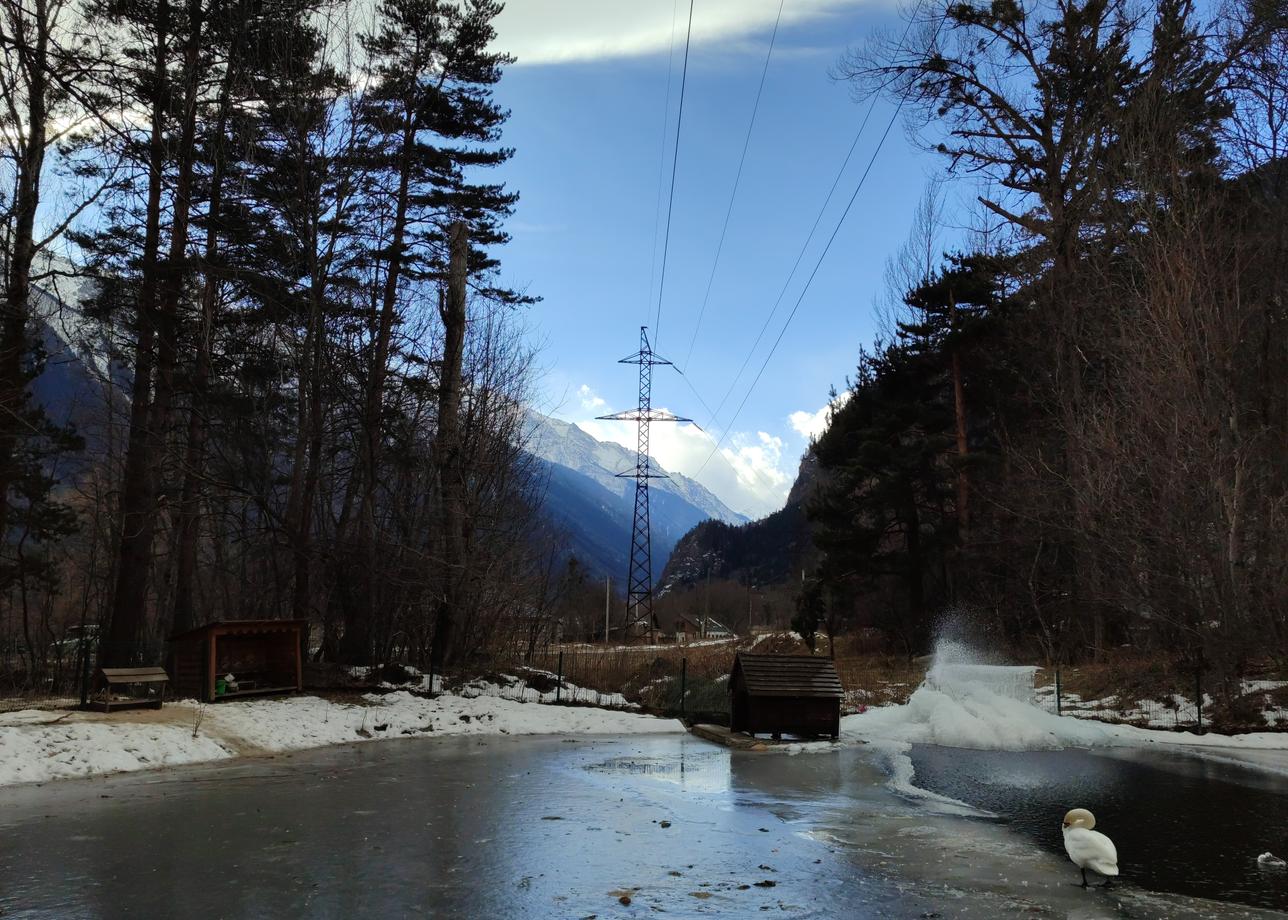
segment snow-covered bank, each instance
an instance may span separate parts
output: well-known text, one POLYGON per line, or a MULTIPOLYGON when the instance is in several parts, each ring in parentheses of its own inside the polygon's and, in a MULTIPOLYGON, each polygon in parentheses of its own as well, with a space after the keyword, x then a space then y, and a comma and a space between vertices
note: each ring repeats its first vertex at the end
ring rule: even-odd
MULTIPOLYGON (((1262 732, 1237 735, 1197 734, 1091 722, 1084 719, 1058 716, 1020 700, 994 693, 983 686, 957 686, 951 694, 927 685, 916 690, 906 705, 875 708, 842 719, 842 737, 848 740, 880 739, 890 741, 987 750, 1055 750, 1070 747, 1133 746, 1163 745, 1218 755, 1223 752, 1288 751, 1288 733, 1262 732)), ((1244 757, 1243 762, 1256 766, 1257 760, 1244 757)))
POLYGON ((224 759, 249 754, 290 751, 344 743, 407 737, 431 738, 451 735, 620 734, 683 732, 681 722, 628 712, 528 703, 486 695, 442 695, 432 699, 402 691, 385 694, 370 694, 354 702, 340 702, 307 695, 206 705, 183 700, 161 709, 102 714, 22 711, 0 715, 0 785, 37 782, 224 759))

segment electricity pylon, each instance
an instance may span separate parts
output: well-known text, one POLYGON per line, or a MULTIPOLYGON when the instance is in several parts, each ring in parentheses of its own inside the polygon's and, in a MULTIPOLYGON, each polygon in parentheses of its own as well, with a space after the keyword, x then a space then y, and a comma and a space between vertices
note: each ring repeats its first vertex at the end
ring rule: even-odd
POLYGON ((638 352, 622 359, 618 363, 639 365, 639 396, 637 409, 598 417, 602 420, 634 421, 637 425, 637 453, 635 469, 617 474, 621 478, 633 478, 635 482, 635 497, 630 559, 626 616, 622 638, 628 639, 649 633, 657 626, 653 617, 652 596, 651 547, 649 509, 649 480, 655 478, 669 478, 666 474, 652 471, 649 453, 649 427, 652 422, 687 422, 693 420, 674 415, 664 410, 653 410, 651 406, 651 380, 653 366, 673 364, 652 351, 647 334, 647 327, 642 326, 640 332, 640 347, 638 352))

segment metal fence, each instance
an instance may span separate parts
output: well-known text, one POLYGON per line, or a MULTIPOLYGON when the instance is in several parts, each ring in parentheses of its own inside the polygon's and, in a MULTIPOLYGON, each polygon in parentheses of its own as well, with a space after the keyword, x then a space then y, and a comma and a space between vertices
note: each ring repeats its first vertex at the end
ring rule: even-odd
POLYGON ((1070 690, 1069 673, 1055 667, 1035 691, 1038 704, 1059 715, 1160 729, 1185 730, 1200 732, 1212 729, 1230 732, 1288 730, 1288 680, 1224 677, 1200 668, 1182 668, 1168 671, 1164 679, 1149 681, 1149 689, 1143 689, 1139 680, 1124 680, 1125 687, 1112 686, 1085 697, 1070 690))
MULTIPOLYGON (((88 634, 51 643, 48 647, 33 651, 22 646, 12 646, 0 655, 0 713, 29 709, 65 709, 83 705, 94 693, 94 675, 102 646, 95 634, 88 634)), ((124 643, 118 660, 151 662, 160 661, 161 651, 154 643, 124 643)))
POLYGON ((82 690, 88 688, 86 671, 94 652, 90 642, 77 642, 70 646, 57 645, 51 653, 35 654, 24 648, 12 649, 0 657, 0 711, 61 708, 77 705, 82 701, 82 690))
POLYGON ((524 683, 513 688, 515 698, 576 705, 580 704, 625 709, 638 709, 670 716, 726 724, 729 717, 727 683, 734 653, 732 648, 714 645, 693 647, 602 649, 592 647, 545 651, 513 667, 509 673, 524 683))
MULTIPOLYGON (((427 691, 446 690, 467 695, 491 695, 519 701, 642 711, 724 725, 729 719, 728 679, 739 642, 657 646, 548 646, 527 655, 510 654, 445 678, 403 667, 394 685, 427 691)), ((1288 680, 1262 679, 1218 680, 1212 673, 1173 667, 1142 682, 1129 668, 1120 678, 1091 680, 1074 669, 1038 669, 1032 702, 1058 715, 1145 726, 1159 729, 1241 731, 1288 730, 1288 680)), ((92 695, 100 647, 94 635, 54 644, 37 656, 15 649, 0 650, 0 711, 73 708, 92 695)), ((904 704, 924 680, 927 661, 892 656, 841 656, 834 660, 844 689, 842 714, 861 712, 870 707, 904 704)), ((347 675, 345 684, 306 681, 306 687, 359 689, 389 680, 380 669, 352 669, 326 665, 347 675)), ((124 650, 126 659, 148 662, 160 661, 161 649, 141 642, 124 650)))

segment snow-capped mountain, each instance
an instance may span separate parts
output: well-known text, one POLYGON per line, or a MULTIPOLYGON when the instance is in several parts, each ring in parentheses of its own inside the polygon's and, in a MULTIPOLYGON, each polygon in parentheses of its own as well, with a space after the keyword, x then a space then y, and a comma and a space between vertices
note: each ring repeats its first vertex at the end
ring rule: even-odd
MULTIPOLYGON (((545 463, 548 476, 544 508, 569 532, 572 552, 579 560, 598 573, 624 577, 628 563, 634 504, 634 481, 616 476, 635 467, 635 453, 617 444, 598 440, 571 423, 528 411, 528 450, 545 463)), ((732 510, 701 484, 680 474, 667 473, 671 477, 650 482, 650 517, 654 574, 659 575, 678 539, 701 521, 714 519, 733 524, 743 524, 748 518, 732 510)), ((657 472, 667 472, 654 461, 657 472)))
MULTIPOLYGON (((615 443, 601 442, 574 425, 529 410, 527 435, 529 452, 542 461, 545 491, 544 508, 570 536, 570 551, 594 574, 625 578, 628 565, 634 505, 634 481, 616 476, 635 467, 635 453, 615 443)), ((33 393, 57 423, 72 423, 95 454, 107 450, 107 428, 114 419, 120 425, 128 409, 129 375, 112 357, 113 351, 106 329, 81 311, 81 301, 89 294, 88 285, 67 262, 52 256, 37 267, 43 279, 33 287, 32 312, 40 325, 48 360, 44 371, 33 385, 33 393)), ((652 480, 650 510, 654 575, 659 576, 678 540, 695 526, 710 519, 736 525, 746 521, 702 485, 677 473, 668 478, 652 480)), ((655 462, 656 472, 667 472, 655 462)))
MULTIPOLYGON (((634 481, 618 478, 616 474, 633 470, 636 462, 635 453, 616 443, 599 441, 576 425, 529 410, 529 451, 547 462, 558 464, 586 475, 607 488, 625 495, 633 495, 634 481)), ((704 486, 682 474, 670 473, 654 459, 651 465, 653 470, 670 478, 652 480, 650 489, 676 495, 709 517, 735 524, 747 521, 746 517, 732 510, 704 486)))

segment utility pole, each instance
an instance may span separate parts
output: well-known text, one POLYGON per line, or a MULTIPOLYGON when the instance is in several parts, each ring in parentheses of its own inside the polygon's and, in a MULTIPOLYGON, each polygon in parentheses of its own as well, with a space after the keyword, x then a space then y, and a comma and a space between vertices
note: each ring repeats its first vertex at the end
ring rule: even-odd
POLYGON ((708 560, 706 578, 706 585, 705 608, 701 632, 701 638, 705 640, 710 617, 711 595, 711 568, 709 558, 708 560))
POLYGON ((611 589, 611 576, 606 576, 605 607, 605 645, 608 646, 610 641, 609 636, 610 631, 609 627, 610 613, 611 589))
POLYGON ((637 425, 637 453, 635 469, 617 474, 619 478, 635 479, 635 496, 630 561, 628 576, 627 609, 623 639, 653 632, 656 626, 652 605, 651 539, 649 516, 649 479, 668 478, 665 474, 652 471, 649 453, 649 426, 654 421, 674 422, 693 421, 662 410, 653 410, 651 406, 651 381, 653 366, 673 366, 671 362, 655 354, 651 348, 645 326, 640 327, 640 349, 617 363, 639 365, 639 395, 637 409, 598 417, 602 420, 634 421, 637 425))

